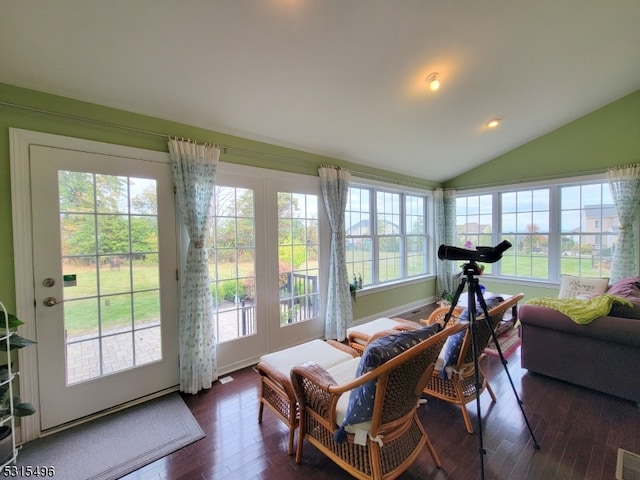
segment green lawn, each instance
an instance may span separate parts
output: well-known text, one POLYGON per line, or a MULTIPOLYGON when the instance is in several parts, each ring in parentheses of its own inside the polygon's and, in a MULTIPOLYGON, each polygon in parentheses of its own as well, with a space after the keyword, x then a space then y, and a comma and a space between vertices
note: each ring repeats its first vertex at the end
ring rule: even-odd
MULTIPOLYGON (((101 268, 99 279, 95 266, 65 265, 65 273, 73 273, 77 275, 77 286, 65 287, 65 328, 69 337, 98 331, 98 318, 102 318, 102 330, 130 326, 134 317, 136 326, 155 321, 160 317, 160 304, 158 287, 158 269, 156 263, 148 264, 141 261, 134 262, 132 272, 127 263, 122 265, 119 269, 101 268), (96 295, 100 281, 100 296, 96 295), (130 293, 132 280, 134 293, 130 293), (133 294, 133 312, 131 306, 131 298, 133 294)), ((537 257, 506 255, 499 261, 503 275, 527 278, 547 278, 547 257, 537 257)), ((562 273, 579 276, 598 277, 610 275, 610 266, 593 265, 590 258, 562 257, 562 273)), ((354 272, 349 272, 350 276, 354 273, 362 275, 366 282, 371 278, 370 263, 363 252, 347 251, 347 259, 354 272)), ((218 264, 218 271, 221 278, 230 278, 236 274, 235 264, 218 264)), ((239 275, 252 275, 253 267, 252 262, 238 266, 239 275)), ((486 273, 490 273, 495 264, 486 264, 486 273)))
POLYGON ((98 333, 98 318, 101 318, 103 330, 130 326, 134 317, 136 326, 155 321, 160 317, 158 282, 158 269, 156 264, 148 265, 142 262, 134 262, 133 272, 125 265, 121 265, 119 269, 102 268, 98 278, 95 266, 65 265, 65 274, 74 273, 77 277, 77 285, 64 288, 65 331, 70 337, 88 333, 98 333), (100 286, 100 296, 98 296, 98 281, 100 286), (133 278, 133 289, 130 287, 133 278), (131 305, 133 296, 133 310, 131 305))

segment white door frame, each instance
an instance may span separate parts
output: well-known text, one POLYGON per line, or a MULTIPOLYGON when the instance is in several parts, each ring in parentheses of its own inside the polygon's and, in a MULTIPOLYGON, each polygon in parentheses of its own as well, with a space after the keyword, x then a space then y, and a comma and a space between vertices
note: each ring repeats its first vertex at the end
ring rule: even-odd
MULTIPOLYGON (((16 296, 16 316, 25 323, 19 329, 21 335, 37 342, 35 319, 35 293, 33 283, 32 238, 30 176, 29 168, 30 146, 35 145, 68 149, 119 156, 127 156, 140 159, 169 162, 169 154, 149 150, 20 129, 9 128, 12 217, 14 260, 14 272, 16 296)), ((21 424, 18 441, 22 443, 39 437, 41 433, 40 426, 38 381, 37 352, 36 348, 25 348, 18 351, 18 369, 21 373, 18 378, 21 398, 35 405, 36 411, 34 415, 21 418, 21 424)))

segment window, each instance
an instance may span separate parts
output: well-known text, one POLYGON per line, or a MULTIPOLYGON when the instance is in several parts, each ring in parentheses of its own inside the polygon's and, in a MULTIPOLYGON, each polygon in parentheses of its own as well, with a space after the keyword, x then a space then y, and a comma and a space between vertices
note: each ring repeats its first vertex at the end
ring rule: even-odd
POLYGON ((215 310, 216 337, 219 343, 254 334, 256 330, 255 309, 255 242, 254 193, 251 189, 222 186, 216 186, 214 192, 212 215, 212 229, 206 242, 209 247, 209 268, 212 281, 211 288, 215 310))
POLYGON ((400 215, 400 193, 382 192, 376 192, 376 230, 377 237, 378 279, 379 283, 395 280, 402 278, 402 246, 400 215))
POLYGON ((610 195, 608 181, 592 180, 587 182, 547 185, 535 188, 525 188, 508 191, 457 196, 457 245, 463 248, 468 241, 474 246, 481 245, 492 246, 507 239, 513 246, 504 253, 501 261, 486 265, 485 272, 510 277, 547 280, 559 280, 562 274, 592 277, 610 276, 612 254, 618 237, 619 225, 616 208, 610 195))
POLYGON ((617 209, 611 197, 608 183, 590 185, 580 185, 561 188, 560 194, 561 202, 560 230, 561 236, 561 273, 582 276, 592 276, 596 277, 609 276, 614 245, 617 240, 620 226, 617 213, 617 209))
POLYGON ((283 192, 278 192, 278 245, 280 308, 280 326, 304 321, 319 316, 319 268, 318 199, 317 195, 283 192))
POLYGON ((549 225, 550 219, 549 188, 522 190, 500 194, 501 214, 501 239, 510 241, 513 247, 505 252, 500 267, 503 275, 533 278, 549 278, 549 225))
POLYGON ((428 268, 426 216, 427 200, 426 195, 421 195, 365 186, 351 186, 349 190, 349 195, 345 215, 347 268, 352 282, 356 281, 364 286, 369 286, 397 281, 426 274, 428 268))
MULTIPOLYGON (((457 246, 461 247, 470 246, 489 246, 493 245, 493 241, 492 234, 493 230, 492 219, 492 196, 489 194, 473 195, 456 198, 456 230, 457 246)), ((491 273, 491 265, 485 265, 485 272, 491 273)))
POLYGON ((410 195, 405 195, 405 214, 406 236, 407 244, 406 248, 407 268, 407 275, 409 277, 426 273, 427 259, 427 247, 426 234, 425 215, 426 201, 425 197, 410 195))

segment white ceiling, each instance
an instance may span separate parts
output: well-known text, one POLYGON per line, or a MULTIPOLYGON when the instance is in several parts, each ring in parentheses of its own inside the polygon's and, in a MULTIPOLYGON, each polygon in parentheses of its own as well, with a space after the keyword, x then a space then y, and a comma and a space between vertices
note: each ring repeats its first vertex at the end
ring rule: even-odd
POLYGON ((640 88, 640 1, 636 0, 231 0, 55 0, 0 0, 0 82, 21 86, 197 126, 439 182, 447 180, 640 88), (439 72, 442 85, 438 93, 429 92, 425 79, 430 72, 439 72), (493 117, 502 117, 501 127, 490 131, 484 124, 493 117))

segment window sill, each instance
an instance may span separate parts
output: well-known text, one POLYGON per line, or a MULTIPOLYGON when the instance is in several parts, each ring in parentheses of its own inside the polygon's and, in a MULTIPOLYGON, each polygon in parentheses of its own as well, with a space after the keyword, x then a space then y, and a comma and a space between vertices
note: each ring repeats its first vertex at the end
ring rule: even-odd
POLYGON ((372 286, 368 286, 356 291, 356 298, 360 298, 361 296, 365 296, 395 289, 401 287, 425 282, 426 281, 435 280, 436 276, 435 274, 429 274, 417 277, 413 277, 410 279, 405 279, 372 286))

